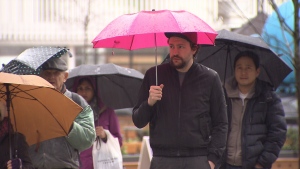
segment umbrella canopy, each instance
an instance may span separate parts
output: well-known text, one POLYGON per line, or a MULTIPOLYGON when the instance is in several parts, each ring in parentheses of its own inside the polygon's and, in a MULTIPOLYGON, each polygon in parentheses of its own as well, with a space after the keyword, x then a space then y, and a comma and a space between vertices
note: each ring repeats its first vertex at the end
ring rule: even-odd
MULTIPOLYGON (((290 67, 293 67, 294 44, 294 40, 298 40, 292 34, 287 31, 289 29, 294 32, 295 11, 294 4, 292 0, 289 0, 284 2, 279 6, 278 6, 277 11, 276 13, 275 11, 270 14, 268 18, 267 18, 263 28, 262 35, 263 38, 266 43, 268 43, 271 48, 272 49, 277 53, 281 55, 281 59, 285 61, 290 67), (285 25, 280 23, 284 21, 287 27, 283 26, 285 25), (277 13, 278 12, 282 18, 278 17, 277 13)), ((293 84, 292 86, 297 86, 295 85, 294 85, 296 81, 295 78, 295 71, 294 71, 288 75, 284 80, 284 82, 289 84, 293 84)), ((300 13, 298 12, 297 12, 299 16, 298 18, 300 17, 300 13)))
POLYGON ((0 72, 0 101, 6 102, 9 116, 12 123, 14 130, 25 135, 27 143, 30 145, 36 144, 45 140, 67 135, 73 122, 78 114, 82 111, 82 108, 71 100, 66 96, 58 91, 49 83, 41 77, 34 75, 17 75, 0 72))
POLYGON ((258 78, 271 84, 276 88, 283 80, 292 70, 286 63, 277 56, 261 38, 242 35, 225 30, 219 30, 215 42, 215 46, 202 46, 197 56, 197 62, 215 70, 219 73, 220 77, 223 81, 234 74, 234 70, 233 66, 235 57, 239 52, 247 50, 251 50, 255 52, 260 58, 260 66, 261 72, 258 78))
POLYGON ((168 46, 167 39, 164 34, 164 32, 197 32, 197 44, 213 44, 217 33, 206 23, 201 19, 195 15, 189 12, 183 10, 179 11, 160 10, 158 11, 142 11, 138 13, 128 14, 123 15, 119 17, 114 20, 108 25, 96 36, 92 42, 94 48, 117 48, 129 50, 132 50, 144 48, 161 47, 168 46))
POLYGON ((66 82, 66 85, 69 90, 74 91, 74 86, 77 78, 84 77, 91 77, 95 78, 96 86, 96 90, 98 95, 101 99, 104 104, 114 109, 127 108, 133 107, 136 102, 138 91, 142 82, 144 75, 138 71, 133 69, 123 67, 110 63, 106 64, 98 65, 81 65, 73 69, 69 70, 69 76, 66 82))
POLYGON ((35 47, 29 48, 24 51, 18 56, 3 67, 1 71, 4 72, 22 75, 31 74, 39 74, 41 67, 42 64, 52 57, 60 57, 69 51, 65 48, 57 47, 41 46, 39 47, 35 47))
MULTIPOLYGON (((146 48, 159 47, 164 47, 168 46, 168 40, 164 34, 166 32, 177 32, 181 33, 186 32, 197 32, 197 44, 214 44, 214 41, 217 34, 210 26, 201 19, 195 15, 189 12, 182 10, 178 11, 162 10, 157 11, 151 10, 153 11, 142 11, 138 13, 128 14, 123 15, 117 18, 110 23, 96 36, 92 42, 94 48, 118 48, 122 49, 131 50, 146 48)), ((155 55, 155 64, 157 67, 157 52, 155 55)), ((157 69, 156 71, 156 84, 157 82, 157 69)))

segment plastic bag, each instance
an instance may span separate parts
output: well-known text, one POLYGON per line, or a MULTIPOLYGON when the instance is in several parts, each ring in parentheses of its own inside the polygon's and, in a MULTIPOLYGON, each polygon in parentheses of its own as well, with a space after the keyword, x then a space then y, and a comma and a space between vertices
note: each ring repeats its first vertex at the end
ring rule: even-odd
POLYGON ((94 169, 123 169, 123 162, 122 155, 119 143, 118 138, 116 138, 107 130, 105 130, 107 137, 107 143, 103 142, 100 138, 95 141, 93 145, 93 149, 92 152, 94 169))

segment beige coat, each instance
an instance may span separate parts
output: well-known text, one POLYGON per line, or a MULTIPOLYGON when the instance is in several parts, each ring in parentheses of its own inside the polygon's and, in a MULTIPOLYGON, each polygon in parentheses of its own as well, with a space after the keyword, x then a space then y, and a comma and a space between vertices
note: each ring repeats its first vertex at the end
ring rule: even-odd
POLYGON ((250 91, 244 101, 240 98, 239 93, 237 86, 231 84, 233 84, 232 78, 231 80, 226 83, 225 86, 227 92, 228 98, 232 99, 231 100, 232 112, 231 126, 231 130, 228 136, 227 149, 227 163, 236 166, 242 166, 242 142, 241 144, 242 138, 241 136, 242 132, 242 125, 245 108, 249 99, 253 96, 254 92, 254 88, 250 91))

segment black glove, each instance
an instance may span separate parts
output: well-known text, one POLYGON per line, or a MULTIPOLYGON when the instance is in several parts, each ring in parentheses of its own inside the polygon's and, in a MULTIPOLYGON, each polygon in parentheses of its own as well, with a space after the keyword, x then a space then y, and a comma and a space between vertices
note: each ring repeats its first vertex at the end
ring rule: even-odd
POLYGON ((22 166, 22 162, 20 158, 16 158, 12 160, 11 161, 12 169, 20 169, 22 166))

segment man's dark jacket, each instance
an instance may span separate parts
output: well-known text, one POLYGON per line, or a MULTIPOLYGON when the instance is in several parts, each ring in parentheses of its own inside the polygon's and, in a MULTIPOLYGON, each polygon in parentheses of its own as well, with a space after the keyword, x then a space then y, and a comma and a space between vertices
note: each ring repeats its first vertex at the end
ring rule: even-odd
POLYGON ((12 133, 11 142, 13 144, 9 145, 9 134, 3 135, 5 136, 0 137, 0 169, 6 169, 7 167, 7 163, 10 159, 9 154, 10 154, 9 148, 11 145, 12 149, 12 154, 13 158, 16 157, 20 158, 22 161, 22 165, 23 169, 33 169, 33 166, 30 158, 28 152, 28 145, 25 139, 25 137, 24 135, 17 132, 16 131, 13 135, 12 133))
POLYGON ((163 84, 162 99, 156 103, 153 107, 149 106, 147 102, 148 99, 150 86, 156 85, 156 78, 155 67, 150 68, 146 73, 141 87, 139 93, 138 101, 133 110, 133 122, 139 128, 145 127, 150 121, 150 144, 153 151, 153 156, 177 157, 204 156, 208 156, 208 159, 216 164, 217 160, 221 157, 226 145, 227 133, 228 125, 224 92, 218 74, 214 71, 198 63, 194 63, 185 75, 181 87, 180 84, 177 70, 168 63, 157 66, 158 85, 163 84))
MULTIPOLYGON (((286 122, 284 116, 284 112, 281 100, 270 85, 258 79, 257 80, 255 86, 255 93, 252 98, 248 102, 244 114, 242 125, 242 169, 252 169, 257 162, 265 168, 271 168, 272 164, 275 162, 284 143, 286 138, 286 122)), ((227 97, 228 113, 229 129, 229 133, 231 128, 231 103, 230 98, 227 97)), ((226 160, 224 159, 223 166, 226 160)))

